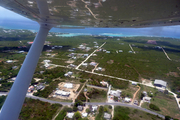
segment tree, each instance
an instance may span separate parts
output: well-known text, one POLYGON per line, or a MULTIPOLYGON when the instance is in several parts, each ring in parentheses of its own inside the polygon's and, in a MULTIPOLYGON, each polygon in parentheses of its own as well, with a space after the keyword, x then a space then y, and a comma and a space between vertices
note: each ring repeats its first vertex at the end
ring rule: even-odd
POLYGON ((150 105, 149 103, 149 108, 156 111, 160 111, 159 107, 151 103, 150 105))
POLYGON ((142 100, 144 96, 145 98, 145 96, 142 92, 141 94, 140 99, 142 100))
POLYGON ((169 116, 165 116, 165 120, 171 120, 171 117, 169 116))
POLYGON ((75 113, 78 109, 74 104, 73 109, 73 110, 75 113))
POLYGON ((114 101, 118 101, 118 97, 114 96, 114 101))
POLYGON ((126 97, 126 93, 127 92, 123 91, 122 90, 121 95, 124 99, 126 97))
POLYGON ((86 110, 87 113, 90 113, 91 111, 88 107, 86 110))
POLYGON ((75 112, 75 113, 73 117, 73 120, 77 120, 82 119, 81 115, 79 111, 75 112))

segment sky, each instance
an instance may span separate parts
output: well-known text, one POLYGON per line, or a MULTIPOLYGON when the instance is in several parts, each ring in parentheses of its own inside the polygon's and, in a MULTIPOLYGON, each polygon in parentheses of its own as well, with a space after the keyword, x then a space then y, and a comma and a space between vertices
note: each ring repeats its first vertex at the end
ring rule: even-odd
MULTIPOLYGON (((107 33, 126 34, 139 35, 156 36, 167 36, 171 37, 180 38, 180 25, 176 25, 178 26, 168 26, 158 27, 140 28, 95 28, 77 29, 52 29, 51 31, 55 32, 72 33, 93 33, 91 34, 100 33, 100 34, 107 33)), ((34 30, 32 29, 38 30, 39 26, 37 23, 37 22, 31 20, 18 14, 8 10, 1 7, 0 8, 0 27, 2 27, 14 29, 27 29, 34 30)))

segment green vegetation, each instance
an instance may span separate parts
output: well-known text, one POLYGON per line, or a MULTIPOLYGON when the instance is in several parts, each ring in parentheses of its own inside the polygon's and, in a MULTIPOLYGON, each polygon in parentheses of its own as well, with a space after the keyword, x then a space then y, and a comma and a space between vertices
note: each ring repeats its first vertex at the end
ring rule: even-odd
POLYGON ((4 102, 6 98, 6 96, 0 96, 0 110, 1 108, 2 107, 4 102))
POLYGON ((36 69, 36 74, 35 72, 34 77, 41 78, 46 78, 51 79, 60 78, 58 77, 63 78, 64 78, 64 75, 65 73, 63 69, 59 67, 56 67, 56 68, 48 70, 45 70, 43 74, 40 74, 38 69, 37 71, 36 69))
POLYGON ((95 120, 104 120, 104 116, 103 118, 104 112, 104 107, 102 106, 100 106, 99 109, 97 116, 96 115, 95 120))
POLYGON ((52 104, 45 102, 39 101, 41 100, 36 100, 28 98, 26 98, 24 103, 20 114, 19 119, 26 120, 46 120, 44 119, 49 120, 51 120, 54 113, 56 112, 58 108, 62 107, 62 105, 56 104, 52 104))
POLYGON ((128 88, 129 82, 127 81, 118 80, 114 79, 115 80, 111 80, 110 83, 112 86, 112 87, 120 89, 124 89, 128 88))
POLYGON ((78 80, 82 83, 86 82, 86 80, 82 79, 80 80, 78 80))
POLYGON ((88 89, 87 96, 90 98, 90 102, 105 102, 107 97, 107 92, 103 90, 92 88, 89 90, 88 89))
POLYGON ((13 84, 12 82, 8 82, 7 80, 1 80, 0 83, 1 84, 0 89, 1 92, 5 92, 9 91, 11 87, 13 84))
POLYGON ((58 115, 55 120, 64 120, 65 115, 66 117, 67 112, 64 108, 63 111, 62 109, 58 115))
POLYGON ((149 108, 156 111, 160 111, 159 107, 153 104, 149 104, 149 108))
MULTIPOLYGON (((180 118, 179 109, 177 106, 177 104, 173 96, 168 94, 169 95, 159 92, 155 92, 157 93, 153 94, 153 98, 151 100, 151 104, 153 104, 159 108, 161 110, 159 111, 155 111, 161 114, 166 115, 173 116, 175 118, 180 118)), ((153 110, 151 109, 150 108, 150 107, 148 103, 143 103, 142 106, 143 107, 147 109, 153 110)))
POLYGON ((58 87, 58 83, 62 82, 63 81, 56 80, 54 81, 53 81, 48 85, 50 86, 46 86, 43 90, 39 90, 35 93, 33 95, 46 98, 50 95, 53 91, 54 90, 58 87))
POLYGON ((116 108, 115 106, 114 112, 115 112, 113 120, 128 120, 129 118, 129 116, 128 116, 130 112, 130 109, 126 107, 126 108, 118 106, 116 108))
POLYGON ((74 113, 73 120, 81 120, 82 119, 81 115, 79 111, 78 111, 74 113))
POLYGON ((87 101, 86 100, 86 97, 85 97, 83 92, 81 92, 77 98, 79 100, 83 102, 87 101))
POLYGON ((163 120, 163 119, 158 117, 158 116, 153 115, 140 110, 135 109, 126 107, 116 106, 114 110, 114 116, 113 120, 163 120))

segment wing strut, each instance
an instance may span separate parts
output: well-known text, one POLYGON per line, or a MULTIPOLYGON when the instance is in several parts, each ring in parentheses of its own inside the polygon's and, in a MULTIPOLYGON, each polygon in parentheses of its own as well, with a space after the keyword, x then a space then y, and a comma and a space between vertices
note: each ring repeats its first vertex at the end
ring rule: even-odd
POLYGON ((0 120, 17 120, 23 104, 27 91, 28 88, 33 76, 35 70, 42 50, 48 33, 51 28, 52 27, 48 27, 47 24, 42 24, 44 25, 41 25, 38 33, 25 59, 21 68, 13 85, 10 91, 2 108, 0 114, 0 120))

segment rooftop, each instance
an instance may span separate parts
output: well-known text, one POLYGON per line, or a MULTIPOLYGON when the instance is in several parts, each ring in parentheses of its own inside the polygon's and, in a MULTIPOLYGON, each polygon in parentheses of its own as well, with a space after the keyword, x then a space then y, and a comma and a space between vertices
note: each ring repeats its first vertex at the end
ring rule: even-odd
POLYGON ((167 84, 167 82, 163 81, 164 80, 155 79, 154 84, 161 84, 159 85, 166 86, 167 84))

